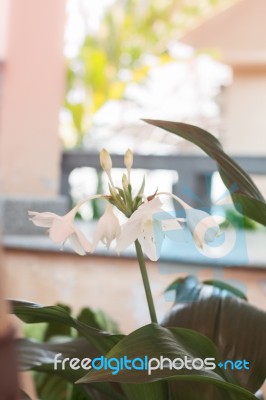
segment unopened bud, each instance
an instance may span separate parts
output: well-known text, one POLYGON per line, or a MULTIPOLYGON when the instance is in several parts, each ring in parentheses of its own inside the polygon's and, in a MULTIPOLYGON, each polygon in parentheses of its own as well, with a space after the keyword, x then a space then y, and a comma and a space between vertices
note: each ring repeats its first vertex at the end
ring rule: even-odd
POLYGON ((124 190, 127 188, 128 188, 128 184, 129 184, 127 176, 124 174, 123 173, 122 179, 122 183, 124 190))
POLYGON ((128 149, 125 154, 124 159, 124 163, 127 169, 130 170, 132 168, 133 162, 133 154, 131 150, 129 149, 128 149))
POLYGON ((107 172, 111 172, 110 171, 112 167, 112 161, 110 156, 107 150, 106 149, 102 149, 100 153, 100 163, 103 170, 107 172))

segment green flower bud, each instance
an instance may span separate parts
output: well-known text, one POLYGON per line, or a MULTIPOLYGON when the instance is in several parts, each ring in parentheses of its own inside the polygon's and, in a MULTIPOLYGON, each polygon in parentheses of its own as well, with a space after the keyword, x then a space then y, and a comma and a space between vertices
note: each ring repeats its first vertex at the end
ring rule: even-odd
POLYGON ((124 159, 124 163, 127 169, 130 170, 132 168, 133 164, 133 154, 131 150, 129 149, 128 149, 125 154, 124 159))
POLYGON ((108 173, 111 170, 112 166, 112 161, 110 156, 107 150, 106 149, 102 149, 100 153, 100 162, 102 169, 108 173))

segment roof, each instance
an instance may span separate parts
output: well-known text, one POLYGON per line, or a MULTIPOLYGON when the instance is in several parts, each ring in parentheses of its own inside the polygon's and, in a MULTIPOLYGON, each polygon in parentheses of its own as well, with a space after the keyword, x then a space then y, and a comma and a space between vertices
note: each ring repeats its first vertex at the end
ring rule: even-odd
POLYGON ((241 0, 204 22, 200 25, 186 34, 181 38, 181 42, 188 44, 197 49, 203 49, 214 50, 220 54, 222 61, 232 65, 266 65, 266 25, 265 21, 266 11, 266 0, 241 0))

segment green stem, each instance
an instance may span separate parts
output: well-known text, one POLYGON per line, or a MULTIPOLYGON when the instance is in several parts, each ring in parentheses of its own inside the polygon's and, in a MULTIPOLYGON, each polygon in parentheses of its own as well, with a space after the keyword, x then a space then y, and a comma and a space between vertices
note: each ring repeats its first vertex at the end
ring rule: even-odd
POLYGON ((135 241, 135 246, 137 254, 137 256, 140 268, 146 296, 147 301, 151 320, 152 323, 158 323, 155 309, 152 295, 148 276, 144 257, 141 246, 138 240, 135 241))

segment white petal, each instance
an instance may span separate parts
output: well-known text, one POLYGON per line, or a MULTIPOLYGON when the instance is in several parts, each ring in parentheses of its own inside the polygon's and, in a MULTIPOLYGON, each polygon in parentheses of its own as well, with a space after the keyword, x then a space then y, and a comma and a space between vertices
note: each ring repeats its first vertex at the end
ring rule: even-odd
POLYGON ((188 226, 191 232, 196 243, 200 247, 202 247, 204 243, 213 241, 220 231, 219 225, 212 216, 205 212, 201 210, 193 209, 187 209, 186 212, 188 226))
POLYGON ((61 243, 65 241, 72 234, 74 230, 72 224, 71 224, 66 220, 62 217, 61 218, 55 219, 54 220, 52 225, 49 231, 49 235, 51 240, 56 243, 61 243))
POLYGON ((76 253, 83 256, 84 255, 86 255, 86 253, 80 242, 78 237, 76 233, 76 231, 69 236, 69 239, 71 246, 76 253))
MULTIPOLYGON (((183 232, 183 229, 176 216, 164 211, 161 211, 160 213, 154 214, 153 219, 155 226, 158 226, 157 231, 162 231, 165 237, 167 237, 172 240, 177 242, 180 241, 181 237, 181 232, 183 232)), ((155 235, 158 236, 158 234, 155 235)))
POLYGON ((112 206, 108 205, 106 208, 105 212, 101 218, 100 218, 96 227, 95 235, 94 237, 92 251, 94 251, 99 241, 102 241, 109 249, 109 247, 111 243, 114 239, 119 237, 121 230, 118 218, 115 216, 112 210, 112 206))
POLYGON ((109 247, 111 242, 120 235, 121 229, 118 218, 113 213, 109 213, 108 218, 105 219, 105 232, 104 237, 106 241, 107 246, 109 247))
POLYGON ((87 239, 82 231, 76 227, 73 226, 74 233, 76 234, 82 248, 88 253, 92 251, 92 245, 87 239))
POLYGON ((143 226, 141 234, 139 237, 139 241, 144 251, 149 259, 153 261, 157 261, 160 255, 162 243, 163 241, 163 234, 161 229, 161 225, 160 223, 155 221, 149 220, 144 223, 143 226))
POLYGON ((163 231, 174 230, 178 230, 182 229, 182 227, 178 220, 175 218, 168 218, 170 219, 163 220, 162 223, 162 229, 163 231))
POLYGON ((201 248, 202 250, 204 242, 204 239, 201 234, 200 236, 194 229, 193 235, 193 239, 197 247, 201 248))
POLYGON ((94 252, 98 243, 102 240, 104 233, 103 235, 104 229, 104 224, 102 224, 101 218, 97 223, 96 230, 94 236, 92 247, 92 252, 94 252))
POLYGON ((126 223, 122 225, 121 233, 117 241, 116 251, 119 253, 130 245, 137 239, 140 234, 141 230, 141 224, 142 226, 141 220, 133 220, 129 219, 126 223))
MULTIPOLYGON (((135 211, 129 219, 122 227, 121 233, 117 243, 116 249, 118 253, 122 250, 126 248, 131 244, 138 238, 145 242, 146 240, 143 235, 141 236, 144 224, 148 221, 152 224, 152 214, 158 212, 163 211, 161 207, 162 203, 158 197, 157 197, 152 200, 144 203, 135 211)), ((156 251, 154 251, 153 245, 147 242, 147 253, 151 256, 148 258, 154 259, 156 251)))
POLYGON ((43 212, 41 213, 33 211, 28 211, 28 214, 30 218, 34 225, 41 227, 49 228, 51 227, 54 220, 54 219, 61 218, 58 215, 50 212, 43 212))
POLYGON ((152 200, 144 203, 134 212, 130 218, 135 219, 136 217, 139 218, 141 217, 142 218, 146 216, 148 214, 152 214, 156 212, 162 211, 162 203, 158 196, 152 200))

